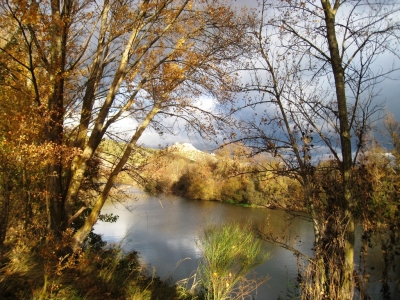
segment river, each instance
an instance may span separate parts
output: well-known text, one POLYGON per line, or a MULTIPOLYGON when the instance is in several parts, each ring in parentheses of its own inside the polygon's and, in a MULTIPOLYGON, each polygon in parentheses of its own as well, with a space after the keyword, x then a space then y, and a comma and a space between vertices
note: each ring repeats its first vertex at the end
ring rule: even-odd
MULTIPOLYGON (((180 197, 166 196, 156 197, 150 196, 133 187, 128 187, 124 190, 131 195, 122 203, 107 202, 103 208, 102 213, 112 213, 118 215, 120 219, 115 223, 98 222, 95 226, 95 232, 101 234, 104 240, 110 243, 119 243, 125 251, 135 250, 140 253, 141 261, 154 269, 161 278, 174 282, 189 277, 196 270, 201 252, 196 246, 196 242, 204 227, 211 222, 220 224, 232 221, 243 223, 250 222, 265 231, 272 231, 277 235, 283 237, 284 241, 307 255, 312 255, 313 232, 311 223, 303 218, 295 217, 283 211, 255 208, 248 208, 217 202, 188 200, 180 197)), ((269 280, 254 293, 254 299, 277 299, 281 297, 285 299, 294 292, 293 287, 297 273, 297 260, 293 253, 280 247, 265 243, 265 251, 269 251, 271 255, 269 260, 255 269, 259 276, 268 276, 269 280)), ((378 286, 370 292, 378 296, 379 290, 378 286)))

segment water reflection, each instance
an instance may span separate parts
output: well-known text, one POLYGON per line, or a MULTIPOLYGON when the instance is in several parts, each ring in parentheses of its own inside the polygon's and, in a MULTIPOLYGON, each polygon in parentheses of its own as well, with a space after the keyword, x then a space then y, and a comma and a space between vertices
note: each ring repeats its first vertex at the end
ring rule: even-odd
MULTIPOLYGON (((313 234, 312 223, 300 218, 295 218, 284 212, 276 210, 246 208, 215 202, 187 200, 183 198, 166 196, 159 198, 149 196, 137 189, 131 188, 128 192, 136 195, 124 201, 124 205, 108 203, 103 208, 102 213, 113 213, 119 215, 118 221, 112 224, 100 222, 95 226, 95 232, 102 234, 104 239, 109 242, 121 243, 124 250, 128 251, 135 250, 139 252, 143 262, 154 268, 162 279, 170 278, 174 281, 189 277, 196 270, 201 253, 196 246, 196 241, 206 225, 211 222, 221 223, 234 221, 246 224, 249 220, 258 227, 266 232, 273 231, 275 235, 280 235, 286 243, 307 255, 312 256, 313 234)), ((265 244, 265 249, 271 253, 271 258, 256 269, 260 276, 270 276, 268 282, 257 290, 256 299, 276 299, 280 296, 285 299, 287 293, 295 283, 295 279, 297 275, 297 261, 292 252, 270 244, 265 244)), ((370 250, 369 260, 375 267, 375 273, 371 277, 370 295, 378 300, 380 287, 379 280, 381 274, 382 258, 379 247, 370 250)), ((398 287, 395 291, 394 300, 399 293, 398 287)), ((399 276, 398 268, 393 276, 399 276)))
MULTIPOLYGON (((95 226, 95 232, 102 234, 104 239, 109 242, 120 243, 125 251, 135 250, 139 252, 143 262, 154 267, 160 277, 164 279, 171 277, 175 281, 186 278, 196 270, 201 253, 196 246, 196 241, 206 225, 211 222, 220 223, 233 221, 243 223, 250 221, 262 229, 278 232, 286 228, 285 241, 301 251, 310 252, 307 245, 313 238, 310 223, 300 219, 293 219, 283 212, 264 209, 245 208, 216 202, 196 201, 175 197, 165 197, 157 198, 142 193, 136 195, 136 201, 128 200, 124 205, 108 203, 103 208, 102 213, 113 213, 119 215, 118 221, 112 224, 100 222, 95 226), (129 206, 131 211, 127 210, 124 206, 129 206)), ((255 270, 262 276, 269 275, 270 279, 264 286, 259 289, 257 299, 277 299, 279 294, 284 295, 287 288, 287 283, 293 282, 297 274, 296 259, 291 252, 271 245, 266 244, 265 249, 271 252, 271 259, 255 270)))

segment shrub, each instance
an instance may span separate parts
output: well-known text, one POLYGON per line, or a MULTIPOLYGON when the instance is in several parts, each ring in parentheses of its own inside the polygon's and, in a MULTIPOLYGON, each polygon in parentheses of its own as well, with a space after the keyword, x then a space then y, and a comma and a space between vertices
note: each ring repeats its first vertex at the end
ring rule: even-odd
POLYGON ((250 293, 266 280, 266 277, 257 281, 254 279, 247 279, 245 276, 255 267, 263 263, 270 254, 262 251, 262 242, 255 237, 247 228, 243 228, 233 222, 222 226, 210 225, 205 229, 203 237, 198 241, 198 246, 203 255, 199 267, 199 273, 205 298, 210 300, 237 299, 250 293))

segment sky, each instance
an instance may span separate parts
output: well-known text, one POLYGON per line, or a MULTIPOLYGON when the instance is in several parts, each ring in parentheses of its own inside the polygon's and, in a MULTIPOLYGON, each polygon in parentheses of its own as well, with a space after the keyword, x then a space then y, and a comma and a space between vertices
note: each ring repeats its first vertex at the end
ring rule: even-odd
MULTIPOLYGON (((183 123, 173 134, 163 134, 163 136, 159 136, 155 131, 149 128, 143 134, 139 141, 139 144, 149 147, 155 148, 168 146, 178 142, 193 144, 199 150, 211 152, 218 147, 215 143, 202 139, 195 135, 188 136, 184 129, 183 123)), ((375 91, 379 91, 379 95, 374 100, 374 104, 381 105, 384 107, 380 114, 375 116, 377 120, 383 116, 386 112, 394 114, 397 120, 400 120, 400 80, 388 79, 378 85, 377 86, 375 91)), ((121 134, 122 132, 128 136, 133 133, 126 128, 134 128, 136 124, 135 121, 129 118, 125 118, 113 126, 111 130, 121 134)), ((216 106, 215 101, 211 98, 203 97, 201 100, 201 107, 212 111, 216 106)), ((257 7, 257 0, 237 0, 232 4, 240 8, 246 6, 257 7)), ((388 65, 393 63, 393 57, 387 58, 382 56, 376 63, 377 69, 384 68, 388 65)), ((240 112, 241 117, 245 118, 255 113, 250 109, 240 112)), ((394 77, 400 78, 400 72, 392 75, 394 77)), ((396 65, 400 65, 400 60, 399 58, 396 65)), ((240 96, 238 100, 240 101, 240 96)))
MULTIPOLYGON (((185 129, 185 124, 181 119, 178 123, 174 128, 176 134, 172 134, 164 133, 161 137, 156 131, 151 128, 147 128, 142 135, 138 142, 141 145, 153 148, 166 147, 178 143, 191 143, 198 149, 209 153, 214 148, 216 148, 215 143, 213 147, 209 141, 204 141, 199 137, 192 134, 188 134, 185 129)), ((131 118, 127 117, 114 124, 110 127, 110 131, 114 133, 114 132, 126 140, 133 135, 132 128, 136 128, 137 122, 131 118)), ((214 99, 207 97, 202 97, 197 101, 197 105, 202 109, 209 111, 214 111, 216 103, 214 99)))

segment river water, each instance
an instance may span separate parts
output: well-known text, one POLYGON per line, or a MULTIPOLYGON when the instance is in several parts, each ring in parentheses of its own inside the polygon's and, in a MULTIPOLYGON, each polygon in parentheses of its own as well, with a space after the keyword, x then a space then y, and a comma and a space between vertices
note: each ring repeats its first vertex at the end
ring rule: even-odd
MULTIPOLYGON (((153 268, 161 279, 170 280, 174 282, 191 276, 196 270, 201 253, 195 243, 205 226, 211 222, 220 224, 233 221, 245 224, 249 222, 266 232, 273 231, 275 235, 281 236, 286 243, 308 255, 312 255, 313 233, 311 222, 303 218, 295 217, 282 211, 256 208, 246 208, 218 202, 188 200, 180 197, 163 196, 159 198, 148 195, 133 187, 128 187, 124 190, 131 195, 122 203, 107 202, 103 208, 102 213, 112 213, 118 215, 120 219, 115 223, 98 222, 95 226, 95 232, 101 234, 106 242, 121 244, 123 249, 127 251, 134 250, 139 252, 142 262, 153 268)), ((259 276, 269 276, 268 281, 254 292, 253 299, 277 299, 281 297, 285 299, 294 292, 293 288, 297 274, 297 260, 293 253, 280 247, 265 243, 265 251, 270 252, 270 259, 255 269, 259 276)), ((373 294, 379 294, 378 286, 373 294)))

